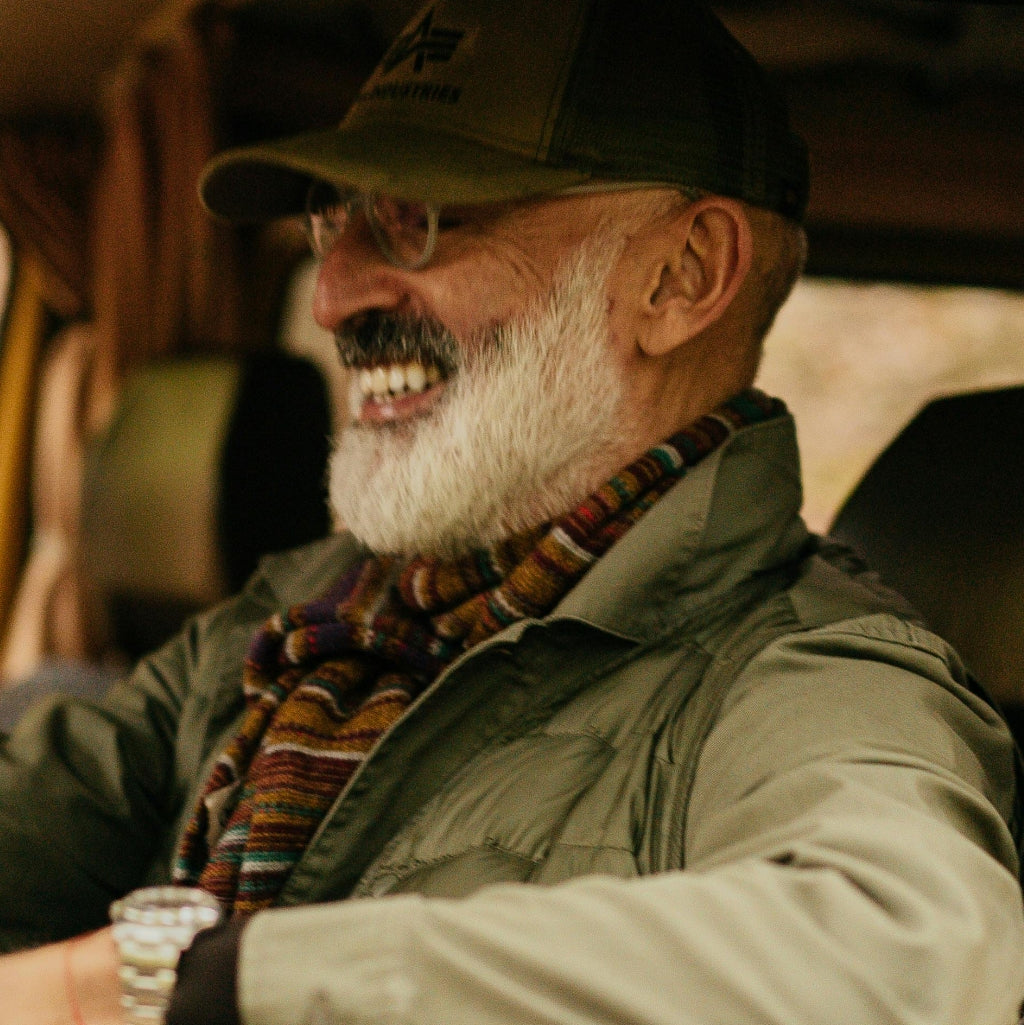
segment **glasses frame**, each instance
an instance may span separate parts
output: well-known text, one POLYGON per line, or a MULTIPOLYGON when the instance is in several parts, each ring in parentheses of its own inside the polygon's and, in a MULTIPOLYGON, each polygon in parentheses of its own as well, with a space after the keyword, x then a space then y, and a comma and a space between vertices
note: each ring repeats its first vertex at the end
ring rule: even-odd
POLYGON ((427 222, 426 236, 421 252, 413 259, 404 258, 397 248, 380 216, 379 201, 384 197, 355 190, 345 192, 321 180, 311 182, 306 198, 304 225, 311 249, 317 258, 323 259, 347 229, 354 212, 362 213, 366 219, 379 250, 388 262, 400 269, 411 271, 421 269, 429 262, 437 242, 440 209, 436 204, 419 201, 389 200, 421 207, 427 222), (338 197, 330 206, 340 207, 344 214, 340 227, 327 227, 327 219, 322 212, 322 204, 316 203, 317 193, 329 189, 338 197), (328 230, 332 234, 325 240, 324 235, 328 230))
MULTIPOLYGON (((398 200, 356 190, 344 191, 324 180, 314 179, 307 192, 303 224, 314 256, 322 260, 346 230, 354 212, 361 212, 366 219, 380 252, 391 265, 407 271, 421 270, 433 256, 438 237, 441 208, 439 204, 424 201, 398 200), (404 259, 396 249, 380 217, 377 204, 381 199, 421 206, 427 219, 427 234, 422 251, 414 260, 404 259), (331 190, 338 196, 335 205, 344 209, 344 220, 340 228, 333 228, 331 237, 326 241, 322 238, 323 229, 318 230, 318 218, 323 221, 323 214, 314 211, 314 201, 318 190, 331 190)), ((551 193, 524 198, 539 199, 637 190, 670 189, 679 192, 691 200, 698 198, 702 191, 666 182, 630 182, 605 180, 588 182, 551 193)))

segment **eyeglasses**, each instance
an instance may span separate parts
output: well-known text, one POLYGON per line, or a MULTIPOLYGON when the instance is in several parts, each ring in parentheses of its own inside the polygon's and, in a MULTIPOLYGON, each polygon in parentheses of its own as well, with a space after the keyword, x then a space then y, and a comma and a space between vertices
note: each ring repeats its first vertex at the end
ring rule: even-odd
POLYGON ((341 191, 325 182, 313 182, 307 195, 305 225, 312 251, 320 259, 325 257, 347 229, 355 213, 363 213, 381 253, 393 266, 406 270, 419 270, 429 261, 437 241, 439 209, 436 205, 418 201, 409 201, 355 191, 341 191))
MULTIPOLYGON (((422 201, 404 200, 352 190, 341 190, 323 181, 314 181, 307 192, 305 227, 312 251, 317 258, 323 259, 346 231, 355 213, 363 213, 380 251, 393 266, 406 270, 419 270, 427 264, 433 254, 438 236, 441 209, 438 205, 422 201)), ((698 191, 667 183, 648 182, 595 181, 565 189, 551 195, 565 196, 652 189, 674 189, 692 200, 701 195, 698 191)))

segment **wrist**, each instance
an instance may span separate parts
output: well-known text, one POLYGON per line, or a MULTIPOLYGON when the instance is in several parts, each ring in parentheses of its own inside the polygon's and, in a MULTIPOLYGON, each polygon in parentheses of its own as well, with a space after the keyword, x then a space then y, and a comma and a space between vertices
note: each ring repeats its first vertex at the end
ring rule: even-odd
POLYGON ((67 1009, 63 996, 61 952, 59 947, 43 947, 0 957, 0 991, 3 995, 0 1005, 0 1025, 65 1025, 67 1009))
POLYGON ((118 974, 119 958, 110 927, 99 931, 69 940, 62 944, 63 991, 67 1010, 66 1021, 73 1025, 121 1025, 122 1020, 118 974))
POLYGON ((108 929, 68 941, 0 957, 0 1025, 121 1025, 116 952, 108 929))

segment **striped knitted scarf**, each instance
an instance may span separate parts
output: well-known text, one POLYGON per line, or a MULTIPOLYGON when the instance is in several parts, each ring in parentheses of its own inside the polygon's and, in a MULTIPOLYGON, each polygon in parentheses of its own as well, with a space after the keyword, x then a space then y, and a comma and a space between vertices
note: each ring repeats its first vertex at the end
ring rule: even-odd
POLYGON ((371 557, 351 568, 322 598, 271 617, 255 635, 242 673, 247 709, 239 734, 221 755, 184 836, 175 867, 174 882, 202 886, 238 916, 270 906, 323 819, 359 765, 417 696, 461 653, 519 619, 544 616, 615 542, 684 474, 739 427, 778 415, 782 404, 751 389, 639 458, 564 517, 456 561, 371 557))

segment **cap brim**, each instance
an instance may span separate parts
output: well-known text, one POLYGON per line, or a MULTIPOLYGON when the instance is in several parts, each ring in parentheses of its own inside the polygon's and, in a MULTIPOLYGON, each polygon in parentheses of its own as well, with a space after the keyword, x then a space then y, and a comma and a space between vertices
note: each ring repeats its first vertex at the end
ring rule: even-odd
POLYGON ((234 221, 261 221, 302 213, 310 181, 315 179, 368 192, 443 204, 486 203, 552 192, 584 183, 592 176, 579 169, 550 167, 471 139, 407 124, 348 126, 226 151, 210 161, 200 180, 200 195, 211 212, 234 221))

